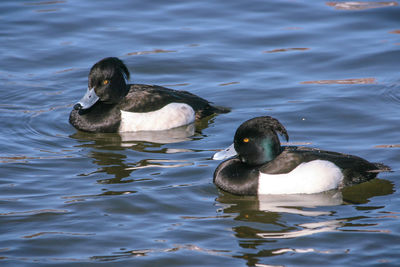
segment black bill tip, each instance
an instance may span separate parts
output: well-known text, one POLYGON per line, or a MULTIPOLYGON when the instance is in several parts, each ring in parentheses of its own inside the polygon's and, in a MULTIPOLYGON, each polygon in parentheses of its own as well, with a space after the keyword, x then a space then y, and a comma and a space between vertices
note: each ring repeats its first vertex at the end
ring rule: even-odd
POLYGON ((81 110, 82 109, 82 105, 79 103, 78 103, 74 105, 74 109, 77 110, 81 110))

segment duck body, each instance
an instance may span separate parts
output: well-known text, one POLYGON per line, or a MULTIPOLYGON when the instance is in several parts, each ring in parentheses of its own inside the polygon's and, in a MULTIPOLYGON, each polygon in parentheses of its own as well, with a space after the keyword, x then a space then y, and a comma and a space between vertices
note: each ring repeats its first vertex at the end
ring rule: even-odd
POLYGON ((105 58, 94 65, 90 71, 88 91, 81 101, 77 103, 70 114, 69 121, 74 127, 80 130, 88 132, 120 132, 139 131, 166 130, 192 123, 196 120, 218 113, 228 112, 228 108, 216 107, 206 100, 200 97, 186 91, 175 90, 156 85, 134 84, 127 84, 130 74, 127 68, 122 61, 117 58, 105 58))
POLYGON ((372 163, 359 157, 335 152, 321 150, 313 148, 290 146, 281 147, 276 131, 288 138, 285 128, 276 120, 270 117, 259 117, 243 123, 235 134, 234 145, 238 155, 222 162, 214 172, 214 183, 223 190, 238 195, 285 194, 308 194, 317 193, 334 189, 338 189, 367 181, 376 177, 377 173, 390 170, 384 164, 372 163), (272 147, 277 150, 270 157, 272 147), (248 153, 255 154, 253 159, 249 158, 248 153), (264 158, 260 162, 257 158, 264 158))

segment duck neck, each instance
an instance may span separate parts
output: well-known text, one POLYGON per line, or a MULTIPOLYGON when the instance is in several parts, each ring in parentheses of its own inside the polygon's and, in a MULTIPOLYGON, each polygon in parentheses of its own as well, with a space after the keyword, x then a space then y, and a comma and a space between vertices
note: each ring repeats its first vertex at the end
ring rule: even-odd
POLYGON ((255 153, 257 159, 254 159, 254 161, 252 165, 259 165, 267 163, 275 159, 282 151, 282 147, 281 147, 279 142, 276 142, 276 140, 269 139, 265 139, 260 142, 260 146, 257 153, 255 153))

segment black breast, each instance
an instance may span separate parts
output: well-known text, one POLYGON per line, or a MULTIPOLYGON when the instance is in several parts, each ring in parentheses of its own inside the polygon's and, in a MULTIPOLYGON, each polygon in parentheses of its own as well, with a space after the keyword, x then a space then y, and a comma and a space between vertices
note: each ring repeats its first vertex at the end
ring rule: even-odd
POLYGON ((89 109, 85 110, 72 110, 70 114, 69 121, 73 126, 79 130, 89 132, 105 132, 103 133, 112 132, 118 132, 121 120, 121 113, 118 106, 114 104, 106 104, 99 102, 93 106, 89 109))
POLYGON ((238 158, 232 158, 234 159, 229 159, 221 163, 217 168, 214 173, 214 183, 221 189, 230 193, 240 195, 257 195, 258 189, 258 183, 259 171, 253 167, 243 164, 238 158))

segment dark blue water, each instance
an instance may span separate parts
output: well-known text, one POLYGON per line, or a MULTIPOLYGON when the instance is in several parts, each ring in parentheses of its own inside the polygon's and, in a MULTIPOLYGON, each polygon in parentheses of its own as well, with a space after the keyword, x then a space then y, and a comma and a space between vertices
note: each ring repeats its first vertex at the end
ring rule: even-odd
POLYGON ((400 40, 400 2, 254 1, 17 1, 3 0, 0 5, 0 266, 36 266, 96 265, 100 263, 112 266, 395 266, 400 264, 399 134, 400 80, 399 76, 400 40), (215 150, 228 146, 238 125, 249 118, 268 114, 279 119, 287 127, 291 142, 360 156, 375 162, 382 162, 391 167, 393 172, 379 174, 380 179, 338 192, 308 196, 262 197, 238 197, 219 191, 212 182, 212 174, 219 162, 210 159, 215 150), (173 141, 138 140, 130 135, 80 133, 67 123, 69 112, 86 90, 88 70, 96 61, 108 56, 119 56, 128 65, 135 83, 156 84, 189 91, 220 105, 231 107, 233 111, 202 122, 194 136, 173 141))

